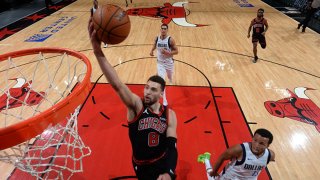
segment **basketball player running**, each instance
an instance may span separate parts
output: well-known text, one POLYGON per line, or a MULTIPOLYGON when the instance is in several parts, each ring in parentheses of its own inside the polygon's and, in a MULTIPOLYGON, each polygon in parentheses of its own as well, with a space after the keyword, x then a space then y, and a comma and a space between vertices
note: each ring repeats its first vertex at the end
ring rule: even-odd
POLYGON ((149 78, 144 88, 144 97, 142 99, 135 94, 121 81, 116 72, 105 56, 100 46, 101 42, 97 37, 96 32, 93 27, 92 17, 88 25, 89 34, 94 53, 100 66, 100 67, 108 81, 119 96, 127 108, 127 114, 129 129, 129 135, 133 152, 132 161, 135 172, 139 180, 165 180, 176 179, 175 171, 178 153, 176 148, 177 134, 176 135, 177 122, 175 112, 167 107, 160 104, 159 100, 163 93, 165 86, 165 81, 161 77, 156 75, 149 78))
POLYGON ((256 180, 262 169, 266 167, 269 161, 275 161, 275 153, 271 150, 267 149, 273 140, 273 135, 268 130, 264 129, 259 129, 255 131, 252 142, 247 142, 240 144, 234 146, 228 149, 219 156, 216 162, 212 168, 210 162, 210 153, 205 153, 198 156, 198 162, 204 163, 206 168, 208 179, 215 179, 224 180, 237 179, 256 180), (231 160, 227 166, 223 170, 220 174, 216 173, 225 160, 231 160))
MULTIPOLYGON (((154 56, 154 50, 157 49, 157 69, 158 75, 165 79, 167 73, 167 75, 170 83, 172 83, 174 68, 173 55, 174 55, 178 54, 178 50, 176 45, 174 39, 168 35, 168 25, 166 24, 162 24, 161 27, 161 32, 160 36, 156 37, 154 41, 154 44, 151 50, 150 55, 150 56, 154 56)), ((163 99, 163 103, 166 107, 168 104, 165 91, 164 90, 163 99)))
POLYGON ((252 42, 253 44, 253 51, 254 57, 253 62, 256 63, 258 59, 257 52, 257 43, 259 42, 262 48, 264 49, 266 48, 266 44, 265 33, 266 33, 268 29, 268 25, 267 20, 263 17, 264 9, 260 8, 257 13, 257 17, 252 20, 248 30, 248 34, 247 37, 250 38, 250 33, 253 26, 252 42))
MULTIPOLYGON (((98 9, 98 0, 94 0, 93 3, 93 7, 91 9, 91 16, 92 16, 94 12, 98 9)), ((107 48, 108 45, 106 44, 108 43, 104 43, 104 46, 102 47, 107 48)))

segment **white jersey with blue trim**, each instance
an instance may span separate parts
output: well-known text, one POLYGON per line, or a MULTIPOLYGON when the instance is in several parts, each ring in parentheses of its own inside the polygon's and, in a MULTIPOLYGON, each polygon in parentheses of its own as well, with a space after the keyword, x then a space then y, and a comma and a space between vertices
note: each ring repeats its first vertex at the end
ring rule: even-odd
POLYGON ((165 37, 167 38, 161 39, 161 36, 159 36, 158 35, 156 44, 157 52, 157 58, 159 63, 166 64, 172 64, 173 62, 172 54, 171 56, 166 55, 161 52, 162 49, 164 49, 170 52, 171 52, 171 48, 169 44, 170 38, 170 36, 165 37))
POLYGON ((243 151, 242 160, 233 159, 224 169, 220 175, 221 176, 217 179, 224 180, 252 180, 256 180, 262 169, 266 167, 270 159, 270 155, 271 155, 268 149, 267 150, 266 148, 264 153, 261 157, 257 158, 251 151, 249 143, 242 143, 241 146, 243 151))

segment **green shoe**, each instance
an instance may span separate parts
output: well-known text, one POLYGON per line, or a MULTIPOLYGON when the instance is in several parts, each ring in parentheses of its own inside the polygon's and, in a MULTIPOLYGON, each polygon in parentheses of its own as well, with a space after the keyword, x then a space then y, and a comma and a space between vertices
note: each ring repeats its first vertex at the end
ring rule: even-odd
POLYGON ((204 163, 205 161, 205 159, 211 160, 210 159, 211 154, 208 152, 206 152, 203 154, 198 155, 198 157, 197 161, 200 163, 204 163))

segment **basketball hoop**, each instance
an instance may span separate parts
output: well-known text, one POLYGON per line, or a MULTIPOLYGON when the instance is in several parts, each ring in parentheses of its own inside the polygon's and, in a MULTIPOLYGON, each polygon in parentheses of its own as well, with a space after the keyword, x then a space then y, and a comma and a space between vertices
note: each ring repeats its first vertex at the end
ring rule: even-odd
POLYGON ((88 156, 91 152, 90 148, 85 146, 82 140, 78 134, 77 123, 77 118, 81 105, 84 101, 89 93, 91 86, 90 78, 91 74, 91 65, 88 58, 84 55, 78 52, 61 48, 36 48, 7 53, 0 56, 0 74, 1 78, 0 83, 0 161, 4 161, 12 164, 23 171, 27 172, 40 179, 60 179, 66 177, 70 178, 74 172, 82 172, 82 158, 88 156))

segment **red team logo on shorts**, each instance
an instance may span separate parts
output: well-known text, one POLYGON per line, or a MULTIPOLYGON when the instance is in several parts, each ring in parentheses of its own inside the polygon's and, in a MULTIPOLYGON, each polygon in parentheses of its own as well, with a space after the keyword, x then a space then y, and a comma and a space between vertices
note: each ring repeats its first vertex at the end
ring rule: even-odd
POLYGON ((32 81, 26 82, 26 80, 22 78, 19 78, 15 79, 11 79, 17 81, 16 85, 11 88, 6 92, 4 92, 4 94, 0 96, 0 112, 6 109, 10 109, 22 106, 22 105, 26 105, 31 106, 39 104, 45 95, 45 93, 43 92, 36 92, 30 89, 31 84, 32 86, 32 81))
POLYGON ((320 131, 320 109, 310 98, 309 99, 305 93, 306 90, 314 90, 314 89, 302 87, 298 87, 294 89, 294 93, 291 91, 287 89, 287 90, 290 95, 288 98, 281 99, 277 101, 266 101, 264 104, 265 107, 270 114, 277 117, 284 118, 286 117, 291 119, 310 124, 314 125, 318 131, 319 133, 320 131))

